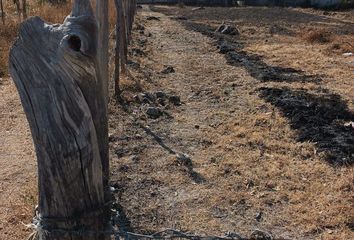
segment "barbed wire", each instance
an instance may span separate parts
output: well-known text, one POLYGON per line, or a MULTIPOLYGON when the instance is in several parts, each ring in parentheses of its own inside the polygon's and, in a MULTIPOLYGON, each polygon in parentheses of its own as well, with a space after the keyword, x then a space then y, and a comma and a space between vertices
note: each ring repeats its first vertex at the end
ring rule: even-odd
MULTIPOLYGON (((114 236, 116 240, 119 240, 121 236, 125 240, 155 239, 158 240, 177 239, 200 240, 243 240, 258 239, 252 237, 248 238, 243 237, 237 233, 233 232, 229 232, 224 236, 213 236, 199 235, 187 233, 179 230, 173 229, 166 229, 150 235, 123 231, 118 230, 102 231, 97 231, 85 230, 79 231, 54 229, 50 231, 42 230, 44 235, 51 234, 68 234, 82 236, 101 235, 105 235, 114 236)), ((37 240, 39 235, 39 231, 38 229, 30 235, 27 240, 37 240)), ((262 238, 258 238, 260 239, 269 240, 273 240, 270 234, 266 233, 262 231, 262 238)), ((257 234, 261 231, 257 230, 257 234)))
POLYGON ((118 209, 114 209, 112 205, 113 201, 109 201, 100 207, 77 216, 68 218, 69 217, 42 217, 39 212, 38 205, 34 208, 34 216, 31 224, 25 225, 28 228, 33 230, 33 231, 26 240, 38 240, 40 235, 57 235, 61 236, 67 234, 79 236, 114 236, 116 240, 124 239, 125 240, 145 240, 154 239, 159 240, 176 239, 199 240, 252 240, 256 239, 263 240, 273 240, 273 237, 270 233, 257 229, 253 231, 249 238, 244 237, 240 234, 236 232, 228 232, 223 236, 211 236, 194 234, 175 229, 169 228, 151 234, 133 233, 135 232, 126 231, 124 227, 117 221, 121 216, 119 213, 118 209), (91 219, 105 212, 107 209, 111 209, 111 215, 110 224, 106 230, 91 230, 83 227, 80 229, 64 229, 52 227, 53 226, 62 225, 63 223, 74 222, 78 222, 84 219, 91 219))
POLYGON ((93 236, 98 235, 114 236, 116 240, 124 239, 125 240, 143 240, 154 239, 158 240, 177 239, 200 240, 248 240, 252 239, 273 240, 273 238, 271 234, 257 229, 252 233, 250 238, 243 237, 241 234, 234 232, 228 232, 223 236, 210 236, 193 234, 179 230, 175 229, 168 228, 158 232, 151 234, 144 234, 125 231, 120 230, 118 226, 115 228, 112 224, 111 229, 103 231, 96 231, 83 229, 81 230, 54 229, 47 229, 41 224, 41 220, 35 218, 33 223, 27 226, 35 231, 26 239, 29 240, 35 240, 39 239, 39 234, 44 235, 63 235, 68 234, 80 236, 93 236))

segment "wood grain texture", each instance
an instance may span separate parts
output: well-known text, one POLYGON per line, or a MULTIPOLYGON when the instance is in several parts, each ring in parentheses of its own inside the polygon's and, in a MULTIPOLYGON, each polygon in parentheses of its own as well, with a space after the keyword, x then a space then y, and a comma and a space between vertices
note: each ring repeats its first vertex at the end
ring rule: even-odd
POLYGON ((115 3, 116 15, 116 20, 115 29, 116 33, 115 52, 115 56, 114 63, 115 61, 113 80, 115 87, 115 96, 118 97, 119 97, 121 92, 120 87, 120 47, 121 43, 120 38, 120 33, 121 29, 120 24, 120 17, 119 13, 121 4, 118 2, 121 0, 115 0, 114 3, 115 3))
POLYGON ((103 97, 104 102, 100 103, 98 110, 98 124, 99 130, 98 134, 101 159, 103 169, 103 173, 105 189, 105 196, 107 201, 111 200, 110 199, 109 184, 109 158, 108 131, 108 115, 107 117, 109 96, 108 87, 109 76, 108 69, 108 55, 109 27, 108 21, 109 17, 108 7, 110 2, 106 0, 97 0, 96 3, 96 14, 97 18, 98 30, 97 46, 99 50, 97 53, 97 66, 99 75, 98 77, 102 85, 103 94, 104 98, 103 97))
POLYGON ((39 191, 39 209, 40 217, 46 220, 43 224, 43 230, 38 232, 41 240, 57 240, 110 239, 102 234, 79 235, 70 233, 64 234, 56 230, 51 232, 50 229, 73 230, 89 229, 93 231, 104 230, 108 227, 107 212, 103 211, 106 201, 104 195, 105 191, 100 143, 102 133, 100 115, 102 106, 105 102, 100 74, 98 70, 97 53, 97 26, 88 0, 77 0, 74 5, 72 14, 66 18, 63 24, 49 25, 38 17, 30 18, 22 24, 18 38, 10 52, 10 71, 19 93, 30 127, 35 146, 38 163, 39 191))

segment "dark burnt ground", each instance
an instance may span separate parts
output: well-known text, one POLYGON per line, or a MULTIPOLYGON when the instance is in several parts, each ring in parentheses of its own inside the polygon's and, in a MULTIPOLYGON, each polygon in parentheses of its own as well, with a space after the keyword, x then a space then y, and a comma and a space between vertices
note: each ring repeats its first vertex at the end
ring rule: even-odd
POLYGON ((338 94, 329 93, 328 91, 312 93, 306 90, 297 89, 293 90, 286 88, 260 88, 260 96, 281 110, 284 116, 290 120, 291 127, 297 131, 297 141, 304 142, 313 142, 319 151, 326 151, 326 155, 325 160, 334 165, 344 165, 353 164, 354 142, 353 130, 351 126, 345 126, 345 123, 352 121, 354 117, 353 113, 349 111, 348 107, 338 94))

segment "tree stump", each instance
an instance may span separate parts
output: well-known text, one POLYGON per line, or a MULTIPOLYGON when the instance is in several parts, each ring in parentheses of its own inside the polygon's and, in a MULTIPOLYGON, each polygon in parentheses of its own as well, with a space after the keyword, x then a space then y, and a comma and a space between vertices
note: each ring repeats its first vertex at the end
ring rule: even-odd
POLYGON ((19 93, 30 127, 35 147, 38 162, 39 204, 38 232, 41 240, 105 240, 111 238, 101 232, 109 230, 109 219, 105 194, 106 186, 103 171, 103 156, 107 155, 107 149, 102 143, 102 138, 105 138, 107 123, 102 127, 102 120, 107 121, 104 88, 100 71, 97 44, 98 32, 97 23, 93 15, 89 0, 76 0, 71 15, 66 18, 63 24, 49 25, 38 17, 30 18, 22 24, 18 38, 10 52, 10 71, 19 93))

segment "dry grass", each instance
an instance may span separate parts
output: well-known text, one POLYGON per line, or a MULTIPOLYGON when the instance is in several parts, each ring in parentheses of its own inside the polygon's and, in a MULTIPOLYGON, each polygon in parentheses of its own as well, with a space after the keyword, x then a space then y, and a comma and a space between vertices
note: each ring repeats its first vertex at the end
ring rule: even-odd
POLYGON ((18 28, 18 24, 13 22, 10 22, 5 25, 0 25, 0 37, 1 35, 0 42, 0 77, 4 77, 7 73, 8 63, 8 55, 10 47, 12 44, 17 34, 18 28))
POLYGON ((310 43, 319 43, 323 44, 331 42, 333 39, 333 35, 329 30, 325 29, 312 29, 300 34, 305 41, 306 41, 310 43))
MULTIPOLYGON (((353 239, 353 165, 353 155, 347 155, 340 139, 352 141, 353 135, 342 128, 345 118, 351 119, 354 108, 353 102, 352 69, 347 63, 353 58, 345 58, 327 49, 332 42, 321 44, 306 44, 300 33, 310 24, 314 25, 313 29, 324 29, 333 33, 333 43, 353 38, 352 24, 334 19, 323 19, 317 10, 310 14, 299 13, 295 10, 274 8, 241 8, 237 9, 207 8, 193 13, 189 7, 184 8, 160 6, 158 10, 173 16, 184 16, 189 20, 176 23, 156 13, 161 18, 161 22, 145 21, 146 32, 151 31, 153 36, 148 38, 147 54, 140 70, 149 72, 150 80, 145 86, 149 92, 162 90, 179 94, 184 103, 180 108, 169 107, 166 111, 172 116, 156 120, 139 118, 143 125, 148 127, 160 137, 165 145, 190 155, 193 168, 176 161, 176 157, 154 141, 153 137, 135 126, 129 115, 112 106, 111 131, 118 140, 112 142, 112 179, 120 189, 119 198, 133 229, 142 232, 152 232, 165 227, 173 227, 193 232, 217 234, 232 230, 247 234, 255 228, 263 228, 287 239, 353 239), (224 41, 234 42, 233 62, 228 55, 219 54, 216 45, 221 42, 211 29, 223 21, 231 22, 240 28, 241 36, 231 38, 224 36, 224 41), (159 74, 162 63, 172 65, 177 72, 166 76, 159 74), (275 21, 282 29, 288 30, 270 36, 269 32, 275 21), (343 156, 344 162, 331 163, 330 152, 343 156), (324 150, 325 141, 335 148, 324 150), (255 218, 261 211, 263 217, 259 222, 255 218), (332 136, 320 135, 324 132, 332 136)), ((139 108, 132 100, 129 106, 133 112, 140 112, 139 108)), ((136 39, 144 39, 146 35, 137 34, 136 39)), ((152 14, 146 11, 145 17, 152 14)))
MULTIPOLYGON (((5 26, 1 22, 0 25, 0 77, 6 76, 8 72, 8 57, 10 48, 14 41, 17 36, 18 30, 20 25, 20 21, 17 16, 14 8, 10 1, 7 1, 5 5, 5 11, 7 15, 5 26)), ((28 13, 29 16, 38 16, 42 17, 45 21, 49 22, 54 23, 62 22, 66 16, 70 13, 70 4, 55 6, 47 4, 41 5, 35 4, 37 3, 30 2, 28 13)))

